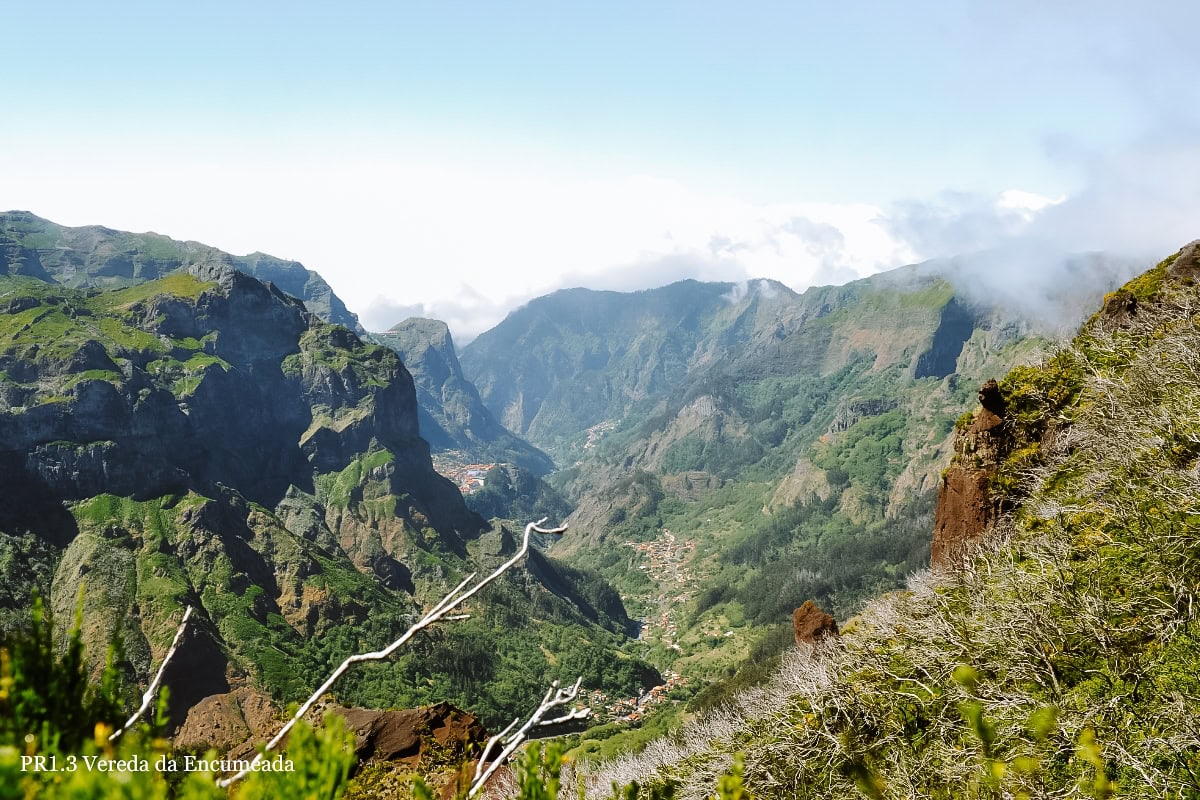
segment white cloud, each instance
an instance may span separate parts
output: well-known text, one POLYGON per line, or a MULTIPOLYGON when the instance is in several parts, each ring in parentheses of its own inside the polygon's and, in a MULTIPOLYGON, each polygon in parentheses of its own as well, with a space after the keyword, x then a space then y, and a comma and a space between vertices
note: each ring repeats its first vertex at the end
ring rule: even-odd
POLYGON ((0 151, 0 208, 25 208, 66 225, 99 224, 199 240, 239 254, 257 250, 299 260, 322 273, 369 329, 381 330, 414 313, 444 319, 462 344, 532 297, 571 285, 632 291, 688 277, 739 282, 758 277, 775 279, 799 291, 813 284, 838 283, 923 259, 1015 245, 1049 254, 1103 249, 1140 257, 1165 254, 1200 232, 1200 138, 1193 127, 1179 123, 1112 156, 1058 143, 1052 157, 1080 173, 1079 188, 1066 197, 1052 197, 1015 187, 996 195, 956 192, 890 204, 789 202, 759 203, 649 175, 615 175, 519 163, 508 167, 470 166, 375 149, 341 158, 322 149, 198 154, 124 151, 114 143, 60 157, 52 148, 0 151))
POLYGON ((1083 176, 1081 188, 1062 202, 1041 212, 1030 229, 1030 234, 1066 250, 1103 250, 1144 259, 1159 259, 1200 235, 1200 125, 1200 121, 1178 119, 1160 124, 1153 133, 1142 137, 1114 154, 1098 154, 1077 146, 1059 143, 1054 151, 1057 159, 1075 166, 1083 176))
POLYGON ((535 296, 572 284, 625 290, 647 288, 686 277, 736 281, 769 276, 794 287, 852 278, 911 259, 913 252, 880 225, 881 209, 868 205, 806 204, 756 204, 648 175, 606 176, 550 170, 470 168, 374 153, 339 159, 324 153, 242 153, 213 160, 177 154, 79 154, 67 160, 35 153, 24 159, 0 155, 0 208, 24 208, 66 225, 98 224, 201 241, 240 254, 256 250, 298 260, 321 273, 369 329, 383 329, 399 321, 396 315, 415 311, 445 319, 462 342, 497 323, 509 310, 535 296))
POLYGON ((1062 203, 1067 198, 1064 194, 1053 199, 1036 193, 1015 189, 1010 189, 1000 193, 996 201, 996 206, 1000 209, 1015 211, 1019 213, 1027 219, 1031 219, 1038 212, 1048 207, 1062 203))

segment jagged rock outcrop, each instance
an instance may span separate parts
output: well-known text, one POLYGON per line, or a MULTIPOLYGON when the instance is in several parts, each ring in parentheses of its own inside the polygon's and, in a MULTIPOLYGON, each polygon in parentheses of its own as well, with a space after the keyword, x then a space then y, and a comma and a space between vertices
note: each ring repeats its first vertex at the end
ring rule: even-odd
POLYGON ((969 425, 956 435, 954 460, 943 476, 938 493, 930 564, 936 568, 953 568, 981 541, 1000 510, 1001 501, 993 495, 989 487, 992 476, 1012 446, 1004 430, 1006 404, 996 380, 989 380, 979 389, 978 398, 981 407, 975 412, 969 425))
POLYGON ((409 767, 414 767, 436 750, 438 759, 451 763, 461 761, 469 752, 480 749, 487 739, 487 732, 475 716, 444 702, 414 709, 381 711, 361 708, 333 708, 346 722, 347 728, 355 732, 356 742, 355 749, 360 765, 381 762, 402 763, 409 767))
POLYGON ((814 644, 831 637, 839 636, 839 629, 836 621, 833 617, 822 610, 811 600, 807 600, 793 612, 793 630, 796 644, 814 644))

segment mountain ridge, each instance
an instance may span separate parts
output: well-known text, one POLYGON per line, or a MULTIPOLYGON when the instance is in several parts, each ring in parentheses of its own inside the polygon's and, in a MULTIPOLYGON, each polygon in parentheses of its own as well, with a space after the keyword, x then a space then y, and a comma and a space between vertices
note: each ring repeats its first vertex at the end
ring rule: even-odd
MULTIPOLYGON (((939 569, 913 575, 905 589, 875 599, 834 637, 785 653, 773 676, 667 740, 593 770, 586 781, 588 796, 600 797, 610 781, 671 782, 685 798, 706 795, 733 751, 743 753, 746 790, 761 798, 879 797, 1193 797, 1200 789, 1194 762, 1200 743, 1193 723, 1200 659, 1196 630, 1197 412, 1200 397, 1193 378, 1200 348, 1194 318, 1200 263, 1200 243, 1193 243, 1111 294, 1071 342, 1038 364, 1017 367, 982 389, 976 409, 960 419, 953 469, 983 470, 981 499, 997 512, 958 520, 963 536, 949 540, 939 569)), ((956 509, 946 498, 955 480, 948 475, 937 514, 940 524, 956 509)))
POLYGON ((25 275, 77 288, 116 288, 155 279, 196 264, 216 263, 228 265, 277 285, 284 291, 304 301, 309 309, 325 320, 364 333, 356 315, 350 312, 320 275, 299 263, 256 252, 239 257, 195 241, 179 241, 157 233, 130 233, 96 225, 71 228, 51 222, 26 211, 0 212, 0 273, 25 275))
POLYGON ((553 470, 554 464, 550 457, 505 429, 484 404, 474 384, 467 380, 460 365, 451 333, 445 322, 422 318, 407 318, 384 332, 369 335, 372 340, 395 351, 415 378, 422 423, 422 435, 435 450, 461 450, 474 460, 510 462, 527 469, 539 478, 553 470))
MULTIPOLYGON (((1058 327, 976 299, 988 280, 953 264, 979 284, 964 292, 944 277, 945 264, 923 264, 798 294, 750 281, 739 295, 732 284, 683 283, 630 295, 573 289, 539 298, 463 349, 463 366, 494 413, 518 413, 564 467, 549 482, 577 506, 568 520, 581 534, 555 545, 553 555, 600 572, 616 585, 637 617, 655 663, 704 682, 728 677, 763 638, 789 623, 791 610, 812 599, 843 622, 879 591, 902 586, 906 575, 927 566, 938 486, 953 453, 956 420, 986 377, 1041 358, 1058 327), (484 353, 486 375, 473 374, 484 353), (676 306, 656 316, 650 306, 676 306)), ((1082 279, 1055 301, 1065 313, 1099 297, 1123 267, 1100 257, 1080 256, 1076 266, 1082 279)))

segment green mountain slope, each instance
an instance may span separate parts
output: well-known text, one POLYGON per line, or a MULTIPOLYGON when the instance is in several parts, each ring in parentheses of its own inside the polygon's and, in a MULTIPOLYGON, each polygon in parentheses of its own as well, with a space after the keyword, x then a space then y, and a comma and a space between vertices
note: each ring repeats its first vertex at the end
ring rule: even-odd
POLYGON ((540 436, 566 467, 549 480, 578 507, 569 520, 582 534, 555 546, 554 556, 601 573, 616 586, 641 624, 641 642, 655 665, 682 673, 692 693, 717 680, 688 702, 691 709, 704 709, 761 669, 755 664, 725 685, 753 653, 760 663, 789 641, 792 612, 810 598, 843 622, 872 597, 903 585, 907 575, 928 566, 936 489, 953 452, 955 423, 984 379, 1041 357, 1071 315, 1080 320, 1082 303, 1095 304, 1125 266, 1097 256, 1080 256, 1068 264, 1071 281, 1026 306, 1014 307, 991 297, 996 280, 970 259, 912 266, 838 287, 818 287, 799 295, 765 282, 740 286, 688 282, 630 295, 571 290, 534 301, 466 349, 464 366, 496 413, 524 412, 529 436, 540 436), (476 375, 470 365, 486 351, 489 359, 476 375))
POLYGON ((461 356, 464 372, 478 388, 486 405, 506 427, 565 462, 585 444, 587 429, 653 406, 657 401, 684 388, 691 371, 742 339, 777 313, 795 294, 781 284, 769 281, 755 281, 750 292, 734 284, 704 283, 689 280, 645 292, 625 293, 569 289, 530 302, 464 348, 461 356))
POLYGON ((1194 320, 1200 264, 1200 243, 1195 243, 1111 295, 1068 348, 1035 367, 1018 367, 981 396, 984 403, 960 429, 954 468, 974 475, 977 506, 964 505, 949 473, 938 502, 938 536, 957 530, 964 547, 940 572, 919 574, 903 590, 873 601, 834 639, 788 653, 774 679, 639 755, 608 764, 591 777, 598 797, 610 779, 679 780, 687 797, 707 791, 734 751, 745 753, 747 788, 760 798, 1200 797, 1200 734, 1194 721, 1200 704, 1200 641, 1197 624, 1200 571, 1199 395, 1195 379, 1200 343, 1194 320))
POLYGON ((625 416, 583 453, 580 463, 554 480, 578 506, 570 521, 589 533, 557 546, 554 554, 608 575, 647 624, 643 634, 658 662, 704 681, 727 675, 769 628, 787 626, 792 610, 810 598, 844 621, 869 597, 902 584, 908 574, 927 565, 934 496, 940 472, 949 461, 955 420, 984 378, 1034 357, 1048 344, 1030 324, 1002 311, 966 303, 942 278, 912 270, 809 291, 743 328, 740 340, 713 349, 708 361, 689 370, 681 387, 646 413, 625 416))
POLYGON ((154 233, 135 234, 96 226, 73 228, 62 226, 23 211, 0 212, 0 274, 22 275, 59 283, 74 288, 117 288, 157 279, 195 265, 218 264, 229 266, 277 286, 285 292, 304 301, 307 308, 326 321, 362 332, 356 316, 349 311, 320 275, 298 263, 259 253, 238 258, 197 242, 182 242, 154 233))
MULTIPOLYGON (((251 682, 283 701, 297 700, 348 653, 381 647, 409 625, 417 606, 437 598, 472 570, 501 561, 512 540, 468 510, 456 488, 432 469, 428 446, 418 435, 418 409, 412 380, 395 353, 309 314, 299 301, 217 259, 117 290, 77 289, 22 274, 0 276, 0 521, 0 633, 22 623, 35 588, 68 620, 80 595, 91 663, 102 663, 104 647, 115 632, 125 641, 128 677, 140 683, 162 655, 186 604, 197 606, 197 621, 168 675, 176 722, 195 700, 251 682)), ((628 695, 657 676, 636 658, 613 664, 609 654, 622 648, 627 620, 619 599, 594 575, 539 556, 474 603, 472 619, 430 634, 395 661, 358 672, 338 690, 347 702, 392 705, 449 699, 482 711, 490 723, 506 718, 539 696, 555 666, 585 675, 592 687, 628 695)))

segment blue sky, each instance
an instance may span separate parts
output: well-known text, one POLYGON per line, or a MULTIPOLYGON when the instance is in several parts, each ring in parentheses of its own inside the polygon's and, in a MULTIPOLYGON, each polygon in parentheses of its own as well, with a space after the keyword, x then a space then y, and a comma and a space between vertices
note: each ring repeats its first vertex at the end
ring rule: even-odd
POLYGON ((0 128, 0 208, 25 208, 64 224, 100 224, 203 241, 238 252, 265 250, 317 268, 374 329, 416 312, 447 318, 460 337, 470 337, 531 296, 571 283, 632 289, 684 276, 736 279, 768 274, 795 286, 842 280, 919 259, 1035 234, 1052 247, 1154 253, 1200 235, 1193 178, 1200 176, 1200 59, 1185 38, 1200 20, 1192 4, 1018 3, 1006 3, 557 3, 14 3, 0 9, 7 77, 0 88, 7 114, 0 128))

